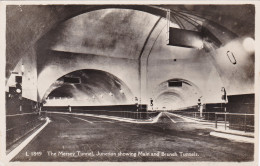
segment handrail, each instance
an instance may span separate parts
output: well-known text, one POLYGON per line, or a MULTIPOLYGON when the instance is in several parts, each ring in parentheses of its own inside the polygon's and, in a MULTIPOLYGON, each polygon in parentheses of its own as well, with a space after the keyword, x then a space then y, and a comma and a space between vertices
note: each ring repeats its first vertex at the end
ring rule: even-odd
MULTIPOLYGON (((212 113, 217 114, 225 114, 230 115, 228 114, 233 115, 247 115, 254 116, 255 114, 240 113, 236 113, 222 112, 201 112, 204 113, 210 113, 214 114, 212 113)), ((199 112, 187 112, 181 111, 177 111, 175 112, 171 112, 174 113, 201 113, 199 112)))
POLYGON ((226 114, 230 115, 228 114, 233 115, 249 115, 254 116, 256 114, 252 114, 242 113, 221 113, 217 112, 214 114, 226 114))

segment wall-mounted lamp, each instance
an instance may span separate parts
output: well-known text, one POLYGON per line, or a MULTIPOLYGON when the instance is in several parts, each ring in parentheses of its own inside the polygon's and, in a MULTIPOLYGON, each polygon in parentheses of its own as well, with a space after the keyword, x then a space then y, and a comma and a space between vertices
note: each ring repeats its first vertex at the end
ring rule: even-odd
POLYGON ((112 92, 109 92, 109 95, 112 96, 113 96, 112 92))
POLYGON ((24 73, 24 65, 22 63, 21 68, 22 76, 24 73))

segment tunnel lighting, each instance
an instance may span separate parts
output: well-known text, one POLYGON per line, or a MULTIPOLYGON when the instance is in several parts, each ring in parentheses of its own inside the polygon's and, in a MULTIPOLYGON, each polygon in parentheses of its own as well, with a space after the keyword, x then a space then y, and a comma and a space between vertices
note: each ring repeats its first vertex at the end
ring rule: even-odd
POLYGON ((253 38, 249 37, 245 38, 243 41, 243 45, 244 49, 248 52, 254 52, 255 50, 255 42, 253 38))
POLYGON ((193 44, 196 48, 201 49, 203 48, 203 42, 200 40, 195 40, 194 39, 193 44))
POLYGON ((21 89, 16 89, 17 94, 18 93, 21 93, 21 89))

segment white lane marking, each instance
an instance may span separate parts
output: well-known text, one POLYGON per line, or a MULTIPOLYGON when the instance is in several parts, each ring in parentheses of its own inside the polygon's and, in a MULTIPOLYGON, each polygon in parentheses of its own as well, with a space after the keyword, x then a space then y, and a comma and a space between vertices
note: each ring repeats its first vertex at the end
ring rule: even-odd
POLYGON ((70 124, 72 123, 67 119, 63 117, 58 117, 64 119, 66 121, 70 124))
MULTIPOLYGON (((183 120, 177 120, 179 121, 173 120, 177 123, 186 123, 187 121, 185 119, 181 118, 183 120)), ((173 114, 171 114, 167 112, 165 113, 171 116, 173 114)))
POLYGON ((27 147, 27 143, 28 145, 36 135, 37 137, 37 133, 38 135, 51 121, 47 116, 45 124, 35 132, 31 135, 17 147, 13 150, 7 155, 7 160, 9 161, 15 157, 26 145, 27 147))
POLYGON ((143 124, 157 123, 157 122, 159 118, 162 114, 162 112, 160 113, 154 118, 150 120, 146 120, 140 121, 134 120, 127 118, 111 117, 112 116, 108 117, 110 116, 100 115, 87 114, 81 113, 75 113, 59 112, 46 112, 49 113, 59 114, 70 115, 74 115, 87 116, 101 118, 115 120, 119 121, 132 123, 143 124))
POLYGON ((173 123, 177 123, 177 122, 170 118, 169 115, 168 116, 166 112, 165 114, 173 123))
POLYGON ((6 115, 6 117, 20 116, 31 114, 38 114, 34 112, 32 113, 26 113, 20 114, 6 115))
POLYGON ((80 118, 71 116, 73 118, 75 118, 92 124, 94 123, 85 119, 80 118))

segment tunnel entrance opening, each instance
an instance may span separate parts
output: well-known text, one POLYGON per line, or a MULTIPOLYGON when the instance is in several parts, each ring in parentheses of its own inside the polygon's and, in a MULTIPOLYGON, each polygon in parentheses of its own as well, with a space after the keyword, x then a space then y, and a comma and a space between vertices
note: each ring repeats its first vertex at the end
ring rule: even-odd
POLYGON ((107 72, 99 70, 89 69, 84 69, 82 70, 77 70, 62 76, 53 83, 46 92, 44 96, 43 100, 46 100, 46 105, 61 106, 67 105, 82 106, 107 105, 117 105, 128 104, 132 103, 133 96, 131 91, 124 82, 115 76, 107 72), (80 79, 80 83, 69 82, 63 81, 68 77, 72 78, 76 78, 80 79))
POLYGON ((190 81, 184 79, 176 78, 175 79, 171 79, 163 82, 159 84, 153 93, 154 93, 155 99, 154 104, 155 102, 155 108, 156 108, 164 110, 174 110, 185 107, 189 106, 193 106, 197 104, 197 101, 202 95, 200 88, 190 81))

